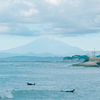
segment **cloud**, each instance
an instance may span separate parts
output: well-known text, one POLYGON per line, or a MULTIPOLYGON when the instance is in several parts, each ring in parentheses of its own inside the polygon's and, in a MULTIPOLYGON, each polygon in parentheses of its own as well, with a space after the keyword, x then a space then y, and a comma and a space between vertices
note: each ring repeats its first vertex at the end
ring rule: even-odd
POLYGON ((28 10, 30 11, 26 11, 22 10, 20 13, 20 15, 25 16, 30 16, 34 13, 38 13, 38 11, 33 9, 28 10))
POLYGON ((28 28, 22 24, 18 23, 14 24, 16 23, 8 23, 2 24, 1 22, 0 27, 0 34, 5 34, 16 35, 20 35, 24 36, 22 35, 27 36, 32 36, 33 35, 32 31, 28 30, 30 29, 28 28))
POLYGON ((46 2, 54 5, 58 5, 60 2, 60 0, 45 0, 46 2))
POLYGON ((89 1, 83 0, 38 0, 40 1, 32 0, 9 0, 3 0, 5 1, 0 0, 0 30, 1 28, 0 34, 22 35, 28 36, 35 35, 47 35, 54 34, 52 35, 70 36, 68 35, 72 36, 84 34, 99 33, 100 31, 100 5, 100 1, 98 0, 87 0, 89 1))

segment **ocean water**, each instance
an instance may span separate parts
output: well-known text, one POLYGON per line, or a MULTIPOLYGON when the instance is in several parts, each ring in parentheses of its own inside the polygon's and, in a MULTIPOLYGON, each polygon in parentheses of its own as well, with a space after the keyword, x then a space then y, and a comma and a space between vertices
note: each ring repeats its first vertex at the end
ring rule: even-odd
POLYGON ((72 66, 72 63, 62 62, 41 62, 23 61, 0 61, 0 99, 3 100, 100 100, 100 68, 98 67, 92 67, 72 66), (73 90, 71 89, 75 89, 75 93, 61 92, 59 91, 62 90, 64 91, 69 90, 73 90), (27 85, 27 82, 32 83, 36 82, 36 85, 30 86, 27 85))

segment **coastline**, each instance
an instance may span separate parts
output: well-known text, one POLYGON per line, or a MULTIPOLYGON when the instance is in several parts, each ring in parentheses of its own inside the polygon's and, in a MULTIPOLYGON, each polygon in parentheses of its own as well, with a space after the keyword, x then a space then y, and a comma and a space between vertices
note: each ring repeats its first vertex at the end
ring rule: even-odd
POLYGON ((90 57, 88 60, 88 61, 77 64, 73 64, 73 66, 79 66, 92 67, 99 67, 100 65, 100 57, 90 57))

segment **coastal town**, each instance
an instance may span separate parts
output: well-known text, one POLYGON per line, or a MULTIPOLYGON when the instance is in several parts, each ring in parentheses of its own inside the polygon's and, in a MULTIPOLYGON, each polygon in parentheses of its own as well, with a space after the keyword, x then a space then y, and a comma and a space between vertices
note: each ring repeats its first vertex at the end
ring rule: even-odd
POLYGON ((63 61, 74 62, 80 62, 77 64, 73 64, 73 66, 80 66, 93 67, 99 67, 100 65, 100 55, 97 56, 95 53, 96 53, 95 50, 95 48, 93 52, 92 50, 92 55, 90 56, 89 54, 85 55, 77 55, 70 57, 65 57, 64 56, 63 61))
POLYGON ((100 57, 88 57, 90 58, 86 61, 81 63, 75 64, 72 65, 74 66, 81 66, 92 67, 96 67, 100 66, 100 57))

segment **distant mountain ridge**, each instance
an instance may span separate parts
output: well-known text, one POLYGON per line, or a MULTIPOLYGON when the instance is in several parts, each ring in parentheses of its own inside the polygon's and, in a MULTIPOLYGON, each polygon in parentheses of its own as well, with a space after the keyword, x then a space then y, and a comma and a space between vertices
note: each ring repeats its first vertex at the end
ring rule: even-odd
POLYGON ((14 56, 14 57, 0 58, 0 61, 62 61, 63 59, 63 57, 44 57, 30 56, 14 56))
POLYGON ((0 58, 12 57, 17 56, 30 56, 43 57, 53 57, 57 56, 49 53, 36 54, 35 54, 31 52, 23 54, 21 52, 20 54, 14 53, 10 53, 0 52, 0 58))
POLYGON ((38 39, 32 42, 22 46, 8 50, 4 50, 3 52, 17 54, 27 54, 31 52, 31 53, 38 54, 47 54, 45 53, 50 54, 57 56, 65 56, 79 54, 85 54, 85 51, 77 47, 71 46, 55 39, 49 38, 41 38, 39 39, 38 39))

